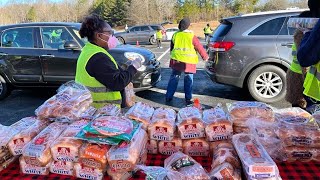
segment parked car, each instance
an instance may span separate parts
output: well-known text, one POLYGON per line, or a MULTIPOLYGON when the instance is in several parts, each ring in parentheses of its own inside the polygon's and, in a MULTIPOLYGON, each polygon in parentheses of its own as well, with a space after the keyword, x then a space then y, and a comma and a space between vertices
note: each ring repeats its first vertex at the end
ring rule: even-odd
POLYGON ((137 43, 135 42, 139 41, 139 43, 149 43, 153 45, 156 44, 156 39, 155 34, 156 30, 160 27, 162 29, 163 39, 166 39, 166 32, 165 28, 161 25, 143 25, 139 26, 135 26, 129 27, 128 31, 115 33, 115 35, 120 42, 124 44, 137 43))
POLYGON ((172 37, 175 32, 179 31, 179 29, 177 28, 168 28, 166 29, 166 33, 167 39, 165 39, 171 41, 172 37))
MULTIPOLYGON (((86 39, 81 39, 79 35, 80 23, 28 23, 26 24, 21 24, 1 26, 0 31, 1 42, 0 47, 0 99, 5 98, 13 88, 28 87, 43 87, 58 86, 70 80, 74 80, 77 60, 83 46, 85 45, 86 39), (54 31, 59 35, 57 36, 51 36, 54 31)), ((134 87, 137 90, 145 89, 155 85, 160 79, 160 62, 156 60, 154 53, 146 49, 127 45, 121 45, 108 51, 113 56, 120 66, 124 67, 129 60, 139 57, 143 59, 143 66, 138 71, 133 80, 134 87)))
POLYGON ((270 103, 283 99, 286 93, 286 72, 290 65, 292 59, 291 52, 291 48, 293 44, 293 34, 295 29, 287 27, 287 22, 290 17, 296 16, 305 10, 284 10, 282 11, 277 11, 257 13, 250 14, 233 17, 225 18, 221 20, 219 25, 213 34, 210 40, 209 49, 210 60, 206 64, 205 68, 207 73, 211 78, 215 82, 241 87, 247 87, 253 98, 259 101, 270 103))

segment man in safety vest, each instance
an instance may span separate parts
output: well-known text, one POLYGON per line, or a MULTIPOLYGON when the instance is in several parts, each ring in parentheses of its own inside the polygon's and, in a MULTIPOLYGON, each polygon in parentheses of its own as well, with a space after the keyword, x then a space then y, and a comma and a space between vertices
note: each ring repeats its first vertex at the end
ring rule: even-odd
POLYGON ((162 36, 162 31, 161 27, 158 27, 156 33, 157 46, 158 48, 162 48, 161 44, 162 42, 163 34, 162 36))
POLYGON ((170 62, 170 66, 172 69, 172 73, 169 80, 167 88, 166 97, 166 102, 170 102, 173 98, 175 91, 176 91, 181 74, 184 73, 184 85, 185 99, 187 105, 192 104, 192 94, 193 78, 193 74, 196 73, 196 65, 198 62, 198 58, 197 51, 206 62, 209 58, 209 57, 199 40, 192 31, 188 30, 188 28, 190 25, 190 20, 187 18, 183 18, 179 23, 179 31, 173 34, 172 41, 171 39, 170 54, 171 59, 170 62))
POLYGON ((209 40, 209 38, 213 31, 210 26, 209 23, 208 23, 206 27, 203 29, 205 37, 205 42, 208 42, 209 40))

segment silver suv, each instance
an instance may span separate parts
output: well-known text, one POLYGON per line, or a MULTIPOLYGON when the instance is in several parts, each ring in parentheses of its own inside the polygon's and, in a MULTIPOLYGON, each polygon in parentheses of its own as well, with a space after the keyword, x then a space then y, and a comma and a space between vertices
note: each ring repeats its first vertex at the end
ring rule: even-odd
POLYGON ((213 34, 208 45, 210 59, 206 64, 205 68, 207 73, 214 82, 247 88, 253 98, 259 101, 270 103, 278 101, 284 98, 286 91, 286 70, 290 67, 290 63, 292 59, 291 50, 293 43, 293 37, 294 29, 287 27, 288 17, 297 16, 304 10, 295 10, 285 11, 279 11, 256 13, 226 18, 222 19, 219 25, 213 34))

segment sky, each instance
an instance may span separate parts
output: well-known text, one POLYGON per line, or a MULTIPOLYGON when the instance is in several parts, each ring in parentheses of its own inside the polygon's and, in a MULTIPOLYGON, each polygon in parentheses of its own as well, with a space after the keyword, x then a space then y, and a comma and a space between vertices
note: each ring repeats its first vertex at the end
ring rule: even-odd
MULTIPOLYGON (((5 4, 11 1, 12 0, 0 0, 0 6, 5 4)), ((35 2, 32 0, 16 0, 17 2, 21 1, 22 2, 35 2)), ((55 2, 60 2, 64 0, 50 0, 48 1, 55 2)))

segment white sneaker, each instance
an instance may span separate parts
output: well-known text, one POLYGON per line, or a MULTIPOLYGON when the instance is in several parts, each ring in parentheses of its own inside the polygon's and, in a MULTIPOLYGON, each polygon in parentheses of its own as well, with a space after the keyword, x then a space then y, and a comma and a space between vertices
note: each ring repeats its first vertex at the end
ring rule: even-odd
POLYGON ((162 46, 159 48, 164 48, 162 46))

